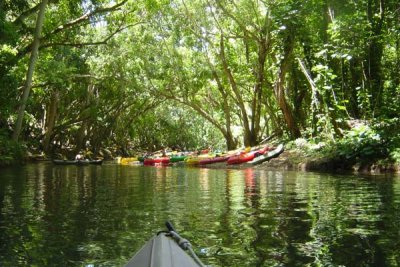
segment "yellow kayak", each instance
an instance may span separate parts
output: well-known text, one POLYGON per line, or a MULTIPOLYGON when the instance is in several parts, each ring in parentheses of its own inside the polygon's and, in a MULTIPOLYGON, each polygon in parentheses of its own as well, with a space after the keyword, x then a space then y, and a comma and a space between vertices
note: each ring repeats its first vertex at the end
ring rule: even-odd
POLYGON ((138 161, 138 157, 117 157, 117 163, 120 164, 125 165, 132 164, 138 161))

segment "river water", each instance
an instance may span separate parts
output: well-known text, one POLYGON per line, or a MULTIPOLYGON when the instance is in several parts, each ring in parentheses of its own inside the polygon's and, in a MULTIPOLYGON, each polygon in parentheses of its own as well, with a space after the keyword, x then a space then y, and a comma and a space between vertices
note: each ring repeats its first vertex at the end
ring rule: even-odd
POLYGON ((253 169, 237 170, 219 170, 199 168, 124 166, 109 164, 101 166, 54 166, 48 162, 15 168, 0 169, 0 266, 122 266, 156 231, 164 229, 164 221, 170 220, 181 235, 190 240, 195 250, 206 265, 216 266, 400 266, 400 178, 387 176, 364 176, 338 175, 253 169))

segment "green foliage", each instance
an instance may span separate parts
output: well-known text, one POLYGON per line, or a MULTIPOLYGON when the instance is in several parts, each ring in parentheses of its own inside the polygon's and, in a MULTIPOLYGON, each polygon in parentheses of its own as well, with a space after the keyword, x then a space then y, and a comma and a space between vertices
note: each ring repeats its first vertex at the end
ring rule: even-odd
POLYGON ((400 148, 395 148, 394 150, 390 152, 390 158, 394 161, 398 163, 400 163, 400 148))
POLYGON ((8 134, 8 133, 3 130, 0 130, 0 166, 5 165, 22 162, 26 153, 26 148, 23 144, 13 141, 8 134))
POLYGON ((385 146, 388 150, 390 155, 390 159, 400 163, 400 153, 399 155, 400 149, 400 118, 395 117, 393 118, 383 118, 374 121, 374 129, 385 141, 385 146))
POLYGON ((359 125, 348 131, 344 136, 344 137, 337 142, 335 152, 333 155, 336 158, 341 159, 352 162, 357 161, 369 161, 384 158, 388 156, 388 151, 385 145, 385 140, 381 137, 377 131, 366 125, 359 125))
MULTIPOLYGON (((178 146, 192 148, 211 145, 221 147, 223 142, 235 146, 238 137, 245 142, 255 144, 261 136, 291 128, 299 128, 303 137, 312 138, 310 151, 314 151, 314 143, 327 142, 325 150, 339 158, 352 160, 386 156, 389 152, 393 160, 398 158, 399 139, 398 116, 400 111, 399 36, 397 1, 386 0, 382 15, 377 5, 371 5, 371 18, 366 0, 349 2, 312 0, 303 2, 289 0, 269 1, 176 1, 156 0, 128 1, 112 12, 101 12, 84 20, 84 14, 112 5, 115 1, 96 0, 90 1, 60 0, 50 1, 46 16, 37 68, 34 73, 33 88, 26 110, 25 141, 38 148, 47 133, 51 144, 57 143, 64 147, 78 147, 88 142, 97 147, 118 145, 129 148, 157 149, 166 146, 178 146), (358 127, 346 132, 344 122, 352 119, 374 120, 369 127, 358 127), (279 98, 275 86, 283 79, 284 97, 279 98), (48 115, 52 112, 55 118, 54 127, 48 127, 48 115), (294 114, 294 125, 289 125, 287 118, 291 108, 294 114), (286 69, 282 60, 289 50, 286 69), (300 69, 298 61, 303 62, 306 70, 300 69), (288 101, 286 110, 280 101, 288 101), (286 74, 280 78, 279 73, 284 70, 286 74), (345 138, 340 139, 342 130, 345 138)), ((38 3, 24 0, 5 1, 0 11, 0 126, 9 128, 9 118, 15 115, 20 97, 20 89, 25 78, 36 13, 29 10, 38 3)))
MULTIPOLYGON (((121 147, 127 147, 126 151, 131 150, 136 151, 141 150, 156 151, 167 147, 177 149, 187 149, 191 150, 208 147, 219 148, 224 148, 224 141, 221 135, 202 118, 193 113, 190 109, 186 109, 174 106, 176 107, 159 107, 143 115, 135 121, 135 125, 130 126, 129 131, 125 128, 118 131, 119 135, 128 135, 130 142, 125 144, 121 143, 121 147)), ((120 141, 124 138, 118 138, 120 141)))

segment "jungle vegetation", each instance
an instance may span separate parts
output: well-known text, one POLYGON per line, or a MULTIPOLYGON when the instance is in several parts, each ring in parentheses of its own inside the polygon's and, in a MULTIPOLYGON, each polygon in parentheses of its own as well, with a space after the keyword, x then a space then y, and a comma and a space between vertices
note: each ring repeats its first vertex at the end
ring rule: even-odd
POLYGON ((288 140, 304 139, 312 143, 324 143, 331 153, 349 158, 366 157, 390 157, 395 160, 400 160, 400 122, 400 2, 396 0, 367 0, 353 1, 331 0, 80 0, 2 0, 0 4, 0 154, 1 160, 21 157, 25 148, 50 155, 68 149, 75 152, 86 147, 98 154, 105 148, 124 154, 141 150, 155 150, 165 147, 192 149, 210 146, 221 149, 234 149, 240 146, 255 146, 269 135, 288 140))

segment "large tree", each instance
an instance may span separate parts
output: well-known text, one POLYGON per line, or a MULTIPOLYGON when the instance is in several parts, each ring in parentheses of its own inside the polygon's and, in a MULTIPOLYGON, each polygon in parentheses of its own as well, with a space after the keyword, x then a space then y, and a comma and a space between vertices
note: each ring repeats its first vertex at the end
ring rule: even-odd
POLYGON ((13 140, 18 141, 21 130, 23 120, 27 101, 30 93, 33 75, 34 70, 38 55, 38 51, 40 43, 41 33, 43 25, 46 7, 49 0, 42 0, 40 4, 35 27, 35 33, 34 33, 32 46, 28 69, 26 76, 26 80, 23 88, 23 92, 17 118, 13 135, 13 140))

